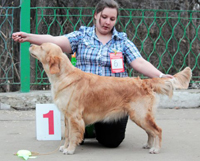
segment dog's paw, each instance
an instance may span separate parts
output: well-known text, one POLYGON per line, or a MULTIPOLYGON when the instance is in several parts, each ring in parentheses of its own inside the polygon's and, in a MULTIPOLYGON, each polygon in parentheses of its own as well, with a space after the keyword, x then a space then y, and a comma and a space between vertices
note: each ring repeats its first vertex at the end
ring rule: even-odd
POLYGON ((150 149, 152 147, 150 145, 146 143, 146 144, 143 145, 143 149, 150 149))
POLYGON ((63 152, 65 148, 64 145, 62 146, 60 146, 59 151, 62 152, 63 152))
POLYGON ((60 146, 59 151, 62 152, 63 152, 63 154, 71 155, 74 154, 75 149, 70 150, 69 148, 65 148, 64 146, 60 146))
POLYGON ((149 151, 150 154, 158 154, 160 151, 160 149, 158 148, 152 147, 149 151))
POLYGON ((75 150, 64 149, 63 154, 71 155, 75 153, 74 152, 75 150))

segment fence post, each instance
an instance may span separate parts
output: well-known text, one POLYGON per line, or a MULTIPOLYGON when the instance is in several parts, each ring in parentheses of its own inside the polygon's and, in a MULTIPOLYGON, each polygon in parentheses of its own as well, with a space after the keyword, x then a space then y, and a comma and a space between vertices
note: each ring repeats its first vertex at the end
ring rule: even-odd
MULTIPOLYGON (((30 58, 29 49, 30 43, 26 42, 20 44, 20 66, 21 84, 20 91, 23 92, 29 92, 30 90, 30 58)), ((20 0, 21 7, 20 18, 20 31, 21 31, 25 32, 30 33, 30 0, 20 0)))

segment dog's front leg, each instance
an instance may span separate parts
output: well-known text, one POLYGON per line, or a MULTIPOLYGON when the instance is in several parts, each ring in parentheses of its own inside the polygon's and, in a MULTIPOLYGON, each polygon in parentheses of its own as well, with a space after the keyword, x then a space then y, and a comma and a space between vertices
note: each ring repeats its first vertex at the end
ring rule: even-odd
POLYGON ((65 142, 63 146, 62 147, 61 145, 59 150, 62 152, 63 152, 65 148, 66 150, 69 144, 69 125, 68 120, 65 115, 64 120, 65 125, 64 136, 65 142))
MULTIPOLYGON (((66 144, 64 144, 64 147, 62 150, 64 154, 73 154, 75 151, 76 146, 80 143, 82 142, 84 134, 85 129, 85 125, 83 119, 80 117, 75 117, 77 116, 68 118, 68 122, 69 126, 68 125, 69 129, 68 127, 69 133, 69 138, 68 142, 69 144, 67 148, 65 146, 66 144)), ((66 141, 64 142, 66 143, 66 141)))

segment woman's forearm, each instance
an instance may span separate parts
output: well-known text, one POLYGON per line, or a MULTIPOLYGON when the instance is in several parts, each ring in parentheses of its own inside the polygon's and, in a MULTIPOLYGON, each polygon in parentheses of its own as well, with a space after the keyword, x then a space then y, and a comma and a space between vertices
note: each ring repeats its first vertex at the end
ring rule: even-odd
POLYGON ((171 75, 165 74, 167 75, 161 73, 163 72, 160 71, 149 62, 142 58, 138 58, 132 62, 131 61, 131 65, 134 69, 143 74, 146 76, 151 77, 149 78, 162 77, 166 77, 173 78, 173 76, 171 75))
POLYGON ((28 34, 27 39, 27 41, 33 44, 42 45, 40 44, 48 42, 55 43, 55 38, 53 36, 49 35, 42 35, 32 34, 28 34))
POLYGON ((29 42, 33 44, 40 45, 43 43, 51 42, 52 43, 56 44, 61 47, 62 51, 67 53, 71 53, 72 51, 70 44, 70 43, 67 37, 63 36, 57 36, 45 35, 31 34, 23 32, 15 32, 17 33, 13 33, 12 36, 13 40, 17 42, 23 43, 24 42, 29 42))

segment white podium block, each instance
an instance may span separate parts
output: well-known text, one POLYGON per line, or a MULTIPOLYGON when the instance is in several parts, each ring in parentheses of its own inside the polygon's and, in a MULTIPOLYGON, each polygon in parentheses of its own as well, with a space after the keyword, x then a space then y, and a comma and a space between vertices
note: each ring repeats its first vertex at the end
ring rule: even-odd
POLYGON ((57 105, 51 104, 36 104, 36 132, 37 140, 61 140, 61 116, 60 112, 56 106, 57 105))

